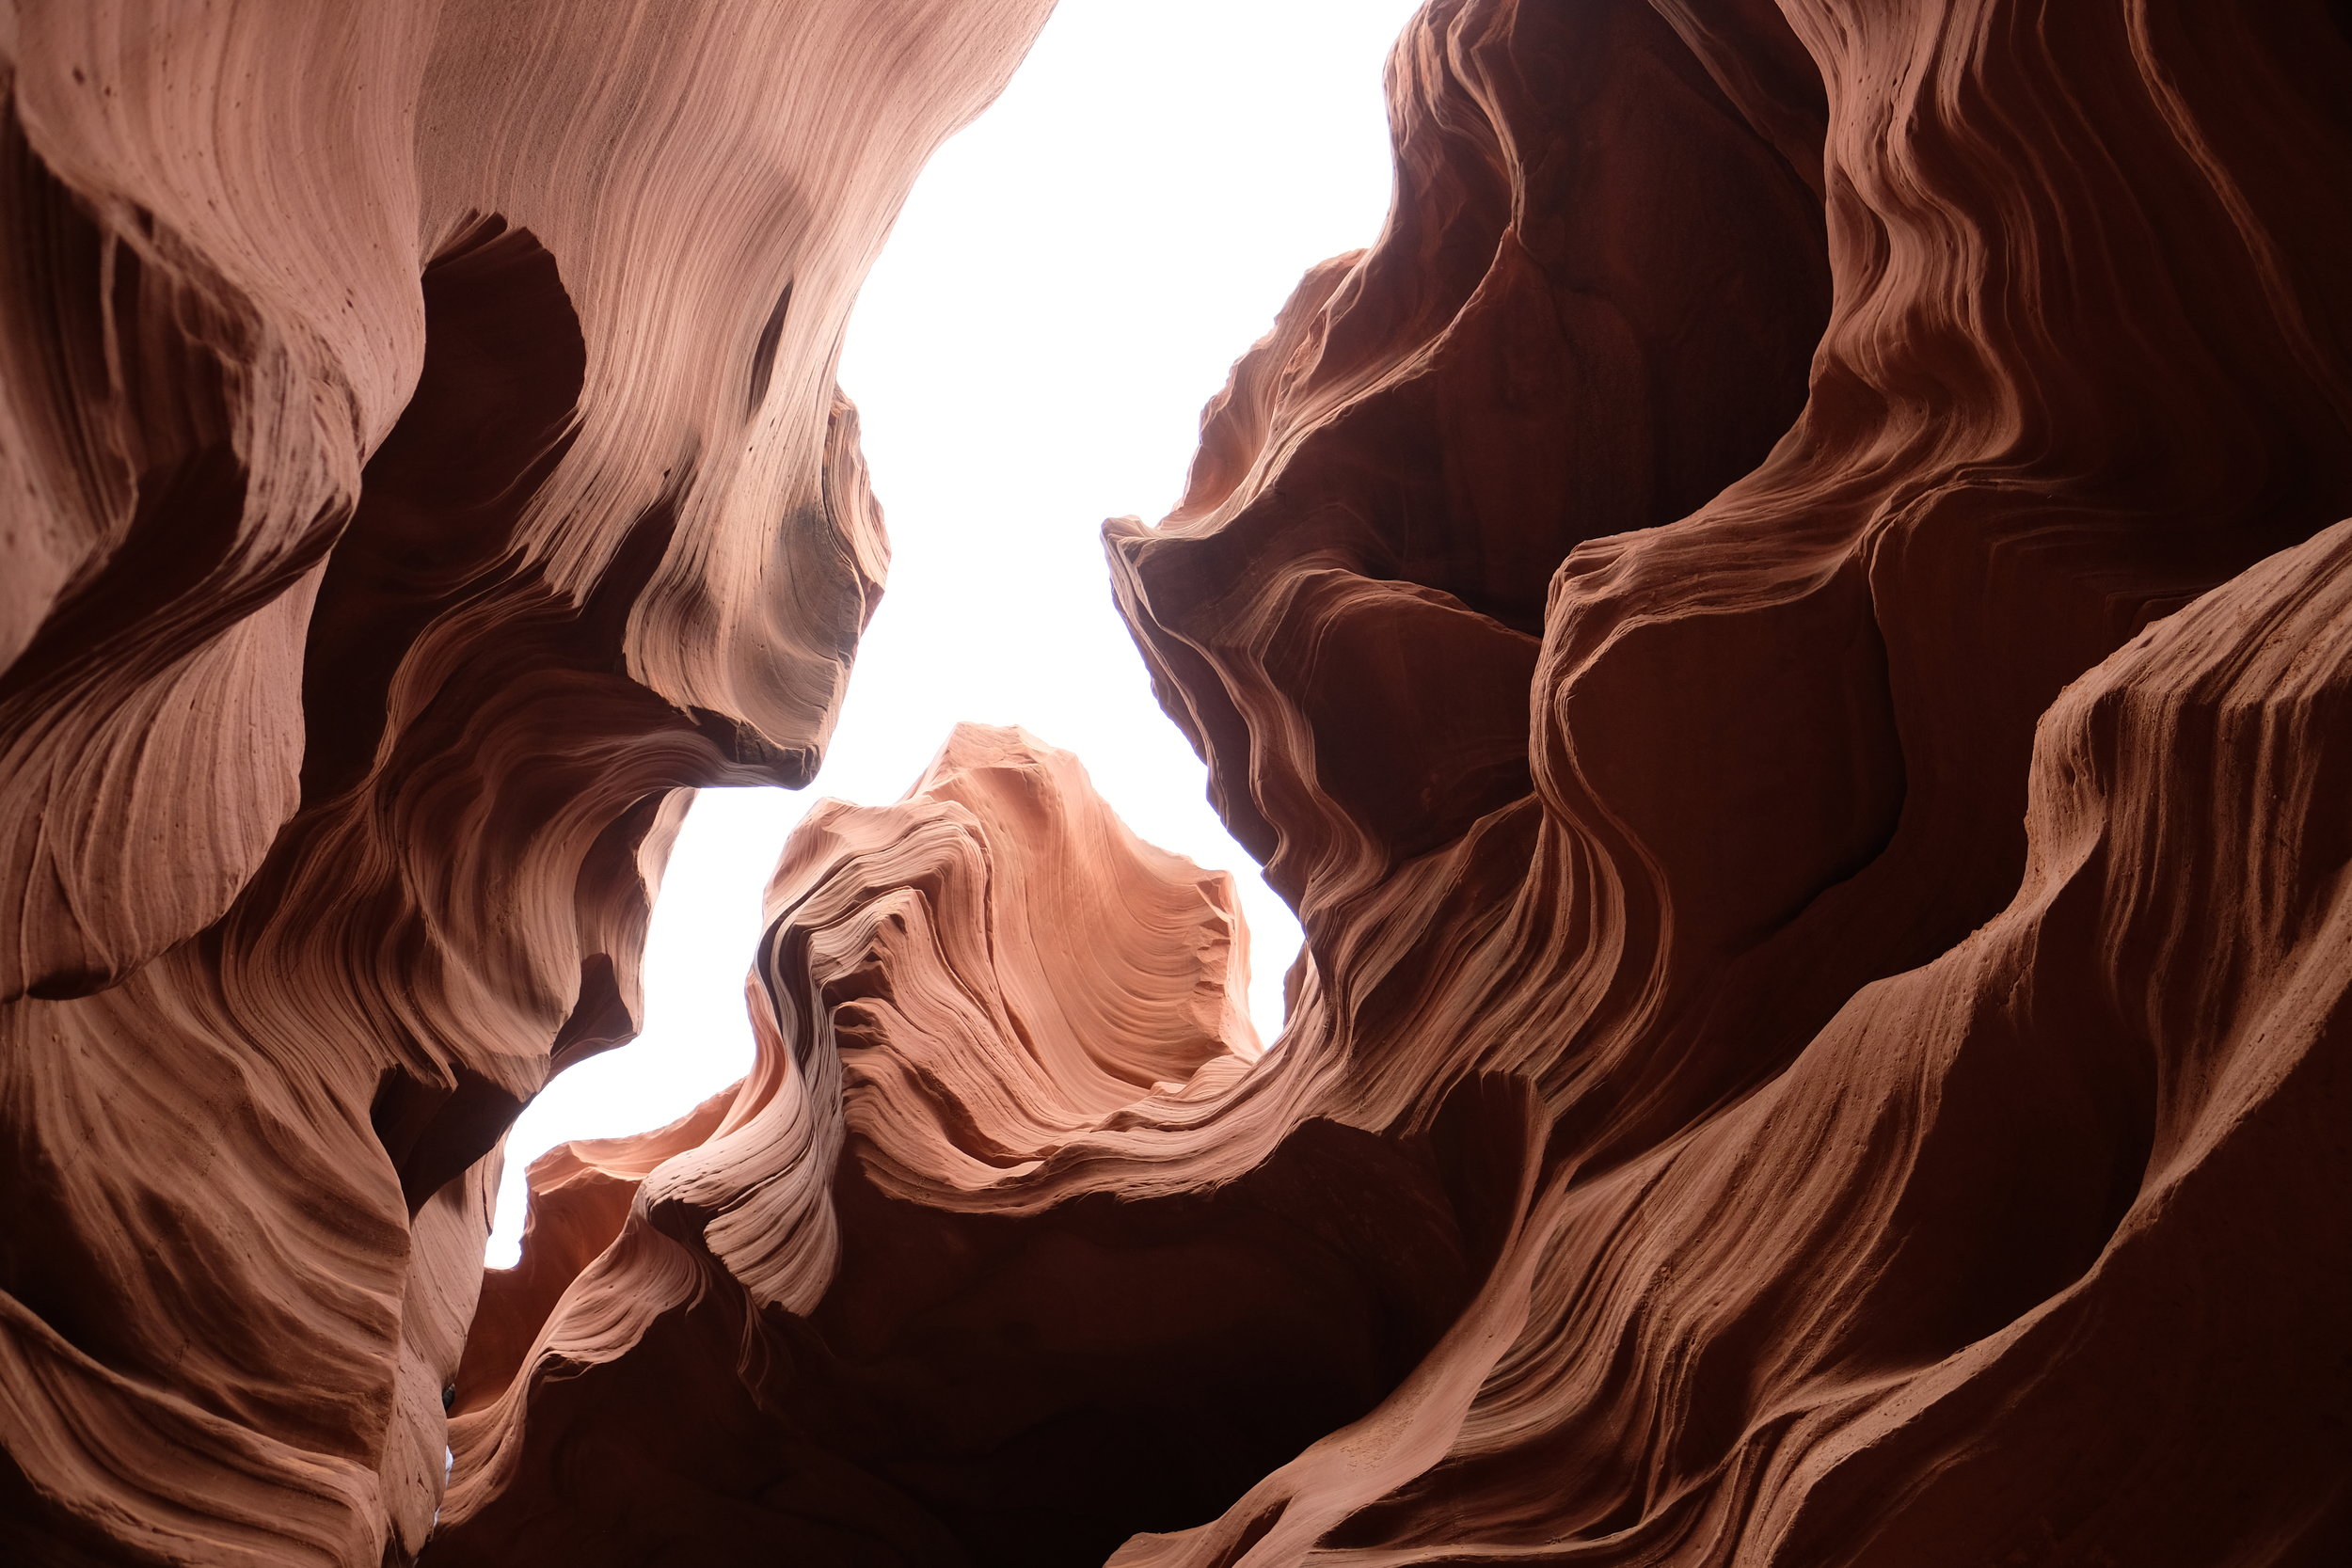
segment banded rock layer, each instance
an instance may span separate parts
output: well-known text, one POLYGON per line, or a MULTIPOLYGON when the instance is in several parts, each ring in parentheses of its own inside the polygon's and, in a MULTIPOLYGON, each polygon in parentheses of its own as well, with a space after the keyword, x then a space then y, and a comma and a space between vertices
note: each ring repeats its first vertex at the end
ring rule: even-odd
POLYGON ((755 977, 755 1071, 672 1128, 559 1151, 537 1167, 523 1265, 479 1275, 497 1138, 551 1071, 629 1033, 645 904, 686 785, 806 779, 882 571, 882 539, 829 366, 849 296, 921 156, 1010 70, 1042 0, 379 4, 20 5, 0 124, 0 490, 7 501, 0 853, 17 897, 0 942, 0 1546, 45 1562, 1122 1564, 2166 1564, 2316 1568, 2352 1555, 2352 1227, 2344 785, 2352 762, 2352 24, 2323 0, 1433 0, 1392 58, 1398 198, 1378 245, 1314 271, 1212 408, 1183 506, 1108 531, 1112 580, 1168 711, 1309 934, 1279 1040, 1251 1036, 1232 889, 1127 833, 1065 757, 1014 732, 961 730, 905 801, 818 810, 786 852, 755 977))
POLYGON ((1285 1031, 1262 1056, 1233 1021, 1231 902, 1115 832, 1064 760, 1016 736, 964 731, 900 805, 820 815, 786 852, 753 990, 762 1054, 751 1079, 670 1130, 555 1155, 534 1172, 533 1241, 478 1322, 437 1564, 824 1561, 1268 1568, 1295 1563, 2322 1565, 2352 1553, 2352 1251, 2344 804, 2352 705, 2352 40, 2341 7, 2169 0, 1433 0, 1391 60, 1398 197, 1378 245, 1314 271, 1209 411, 1188 496, 1161 526, 1111 525, 1112 578, 1167 707, 1207 761, 1213 799, 1307 927, 1285 1031))
POLYGON ((27 1563, 375 1564, 414 1559, 444 1485, 444 1406, 476 1295, 499 1138, 551 1072, 633 1032, 645 908, 690 785, 807 780, 887 557, 833 359, 851 296, 923 157, 996 90, 1042 19, 1048 0, 24 0, 0 20, 0 1559, 27 1563))

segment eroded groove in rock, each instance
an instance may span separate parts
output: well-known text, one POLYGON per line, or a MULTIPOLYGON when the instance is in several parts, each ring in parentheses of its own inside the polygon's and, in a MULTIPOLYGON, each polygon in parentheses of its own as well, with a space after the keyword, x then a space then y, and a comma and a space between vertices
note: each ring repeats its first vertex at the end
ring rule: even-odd
POLYGON ((1434 0, 1393 56, 1398 200, 1377 245, 1316 269, 1208 413, 1188 496, 1165 523, 1110 526, 1112 577, 1166 706, 1208 762, 1213 797, 1307 927, 1288 1028, 1265 1055, 1212 1028, 1230 918, 1152 916, 1179 881, 1106 829, 1057 758, 968 732, 899 806, 820 814, 787 850, 757 977, 761 1065, 709 1123, 549 1158, 533 1201, 551 1243, 477 1333, 502 1348, 461 1421, 445 1562, 580 1563, 786 1553, 835 1561, 1088 1563, 1153 1568, 1529 1561, 1589 1564, 2326 1564, 2352 1549, 2341 1323, 2352 1311, 2341 794, 2352 725, 2352 48, 2338 6, 1989 0, 1434 0))
POLYGON ((0 954, 0 1558, 46 1563, 407 1562, 428 1533, 443 1484, 444 1402, 475 1304, 498 1138, 552 1069, 631 1034, 646 905, 691 785, 807 779, 887 559, 833 360, 851 296, 923 157, 997 89, 1044 15, 1045 0, 553 5, 126 2, 20 6, 6 30, 0 146, 0 870, 10 897, 0 954))

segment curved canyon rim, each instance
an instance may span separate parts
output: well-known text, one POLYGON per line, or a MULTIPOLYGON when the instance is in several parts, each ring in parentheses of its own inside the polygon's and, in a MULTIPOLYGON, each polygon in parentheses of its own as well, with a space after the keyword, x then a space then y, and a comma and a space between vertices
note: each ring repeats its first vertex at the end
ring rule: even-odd
POLYGON ((13 0, 0 25, 0 1560, 57 1567, 627 1568, 786 1561, 890 1567, 2327 1568, 2352 1559, 2352 13, 2321 0, 1434 0, 1406 14, 990 0, 13 0), (766 879, 745 938, 707 936, 710 1014, 748 1004, 739 1077, 684 1105, 627 1074, 683 1053, 644 985, 654 889, 694 896, 701 839, 766 879), (1270 148, 1336 149, 1348 83, 1388 141, 1343 235, 1270 148), (501 1171, 598 1074, 631 1114, 532 1158, 516 1266, 484 1269, 501 1171), (1252 1023, 1251 866, 1302 936, 1252 1023), (817 784, 774 858, 722 817, 817 784), (1222 840, 1157 804, 1202 777, 1222 840), (1227 278, 1248 320, 1194 325, 1227 278))

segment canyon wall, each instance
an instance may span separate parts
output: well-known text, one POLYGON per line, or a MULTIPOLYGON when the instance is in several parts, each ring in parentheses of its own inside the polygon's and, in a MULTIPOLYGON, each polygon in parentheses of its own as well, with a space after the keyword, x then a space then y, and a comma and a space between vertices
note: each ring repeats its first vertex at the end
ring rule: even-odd
POLYGON ((0 476, 9 505, 0 847, 14 880, 0 1057, 0 1528, 36 1563, 874 1564, 1233 1568, 1447 1563, 2323 1568, 2352 1556, 2352 13, 2327 0, 1431 0, 1391 60, 1397 198, 1375 245, 1314 270, 1212 406, 1179 510, 1106 530, 1111 586, 1220 811, 1305 926, 1280 1037, 1255 1037, 1232 888, 1125 831, 1069 757, 1016 731, 961 728, 901 802, 818 808, 785 851, 753 975, 754 1073, 670 1127, 544 1157, 517 1269, 477 1271, 501 1130, 552 1070, 629 1033, 645 906, 685 785, 807 778, 883 561, 831 362, 847 300, 924 151, 1000 84, 1044 8, 1031 0, 320 7, 22 7, 9 32, 0 476))
POLYGON ((476 1296, 502 1131, 552 1072, 632 1033, 646 906, 691 785, 804 783, 814 769, 888 553, 833 365, 850 300, 923 158, 1002 86, 1049 0, 24 0, 0 16, 0 1558, 16 1564, 361 1564, 412 1560, 445 1482, 445 1410, 476 1296))
POLYGON ((786 851, 754 980, 758 1070, 671 1129, 557 1152, 537 1167, 523 1266, 486 1297, 453 1422, 456 1476, 431 1564, 810 1562, 1263 1568, 1304 1563, 2322 1565, 2352 1556, 2352 41, 2342 7, 2169 0, 1434 0, 1391 59, 1397 201, 1376 245, 1315 270, 1208 411, 1187 496, 1163 523, 1109 525, 1113 584, 1168 710, 1206 761, 1213 800, 1306 927, 1283 1035, 1262 1053, 1236 1017, 1231 895, 1120 834, 1066 758, 1015 733, 962 730, 902 803, 820 812, 786 851))

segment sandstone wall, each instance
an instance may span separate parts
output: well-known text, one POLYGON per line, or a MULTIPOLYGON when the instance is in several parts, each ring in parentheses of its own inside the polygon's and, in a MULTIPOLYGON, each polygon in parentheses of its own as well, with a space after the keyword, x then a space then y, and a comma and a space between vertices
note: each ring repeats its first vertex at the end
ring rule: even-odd
POLYGON ((887 554, 833 364, 850 299, 922 159, 998 88, 1043 17, 1047 0, 24 0, 0 21, 0 1559, 32 1564, 405 1562, 423 1542, 444 1481, 444 1404, 474 1303, 502 1131, 551 1072, 633 1032, 645 910, 690 785, 804 782, 814 768, 887 554))
POLYGON ((1106 847, 1065 760, 1015 737, 964 731, 901 805, 818 818, 787 853, 755 982, 762 1068, 710 1120, 549 1162, 535 1222, 568 1237, 588 1224, 574 1163, 596 1166, 600 1256, 494 1332, 526 1357, 469 1394, 438 1564, 754 1560, 1202 1568, 1403 1563, 2312 1565, 2351 1553, 2352 1255, 2344 770, 2352 731, 2352 45, 2340 7, 2013 0, 1434 0, 1392 57, 1398 201, 1377 245, 1317 269, 1208 411, 1188 496, 1160 525, 1110 524, 1112 580, 1168 710, 1207 760, 1213 798, 1307 927, 1287 1028, 1262 1056, 1202 999, 1230 976, 1228 903, 1165 920, 1167 877, 1106 847))
POLYGON ((922 153, 998 85, 1041 15, 1027 0, 321 8, 25 8, 11 33, 0 443, 14 662, 0 679, 10 990, 0 1049, 0 1516, 29 1560, 545 1564, 1404 1565, 2322 1568, 2352 1556, 2352 17, 2325 0, 1431 0, 1391 57, 1397 202, 1375 245, 1315 269, 1207 413, 1187 496, 1168 519, 1108 525, 1109 582, 1220 809, 1307 929, 1279 1039, 1253 1036, 1232 889, 1120 827, 1071 758, 1017 732, 961 728, 903 801, 818 808, 785 852, 751 983, 755 1072, 668 1129, 559 1149, 535 1165, 523 1262, 477 1281, 497 1137, 550 1070, 630 1031, 635 947, 683 785, 807 777, 883 561, 830 359, 849 296, 922 153), (431 1540, 445 1403, 455 1468, 431 1540))

